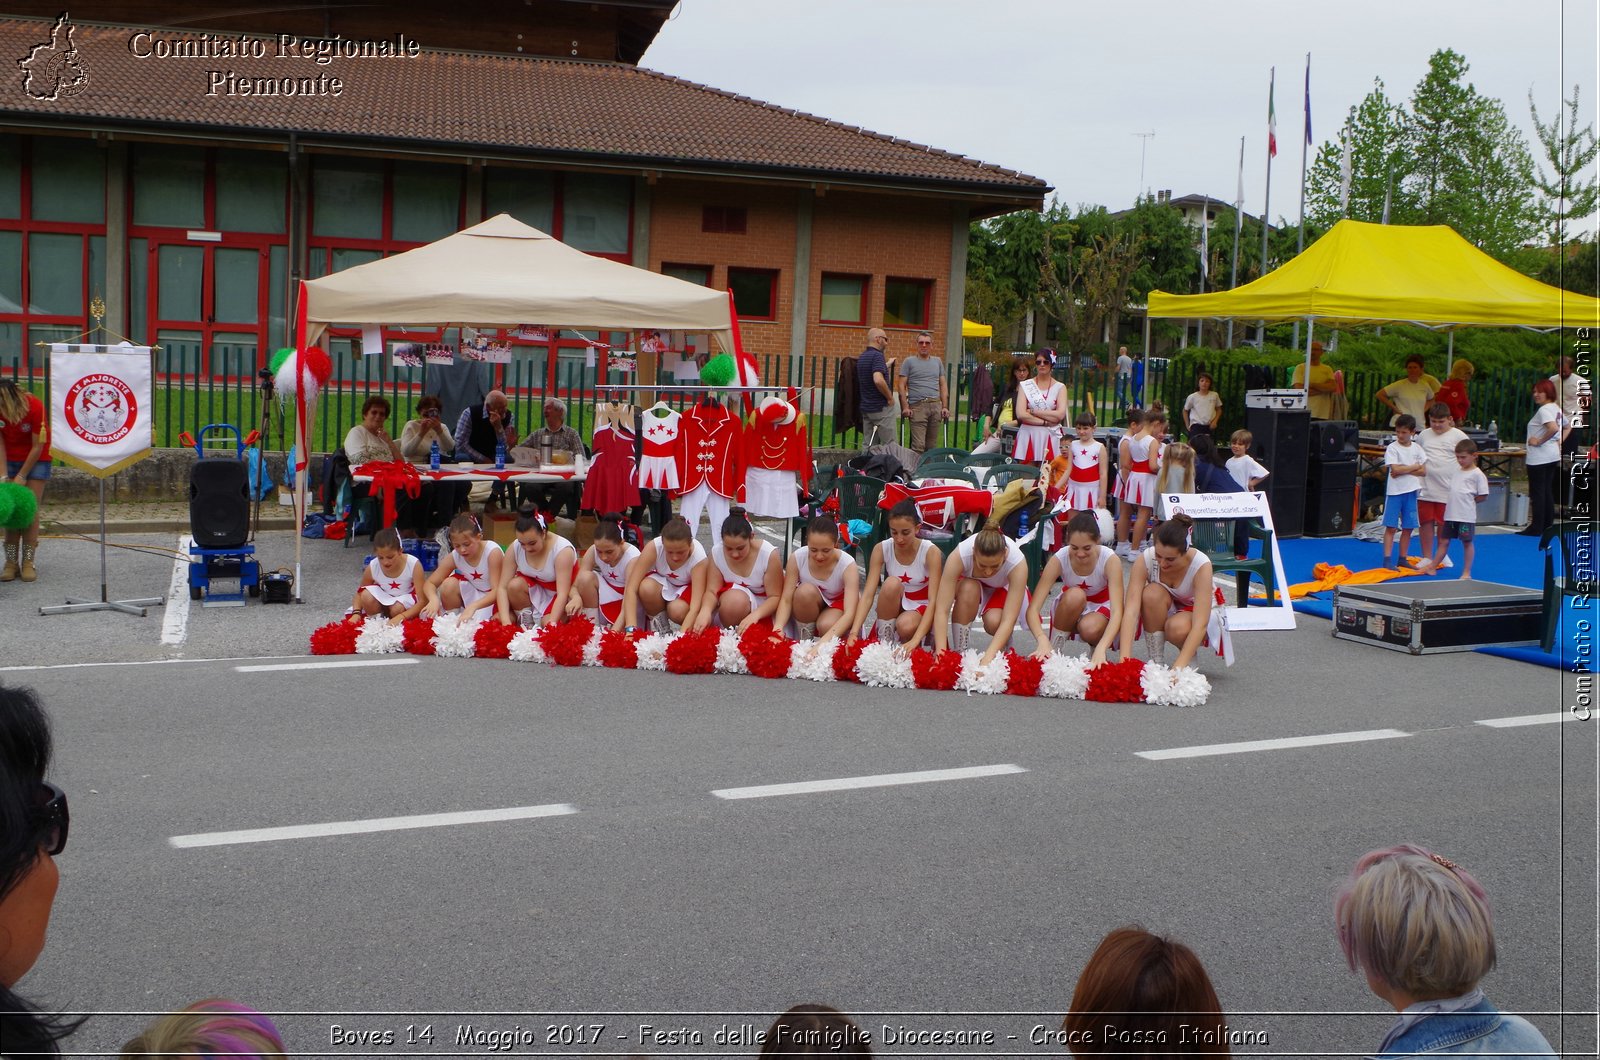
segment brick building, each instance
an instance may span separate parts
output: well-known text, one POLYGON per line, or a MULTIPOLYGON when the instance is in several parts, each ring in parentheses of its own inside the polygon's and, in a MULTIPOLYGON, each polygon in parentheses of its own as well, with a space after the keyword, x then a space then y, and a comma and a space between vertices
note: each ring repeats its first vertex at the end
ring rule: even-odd
MULTIPOLYGON (((868 326, 932 331, 950 352, 958 350, 968 222, 1019 208, 1039 208, 1049 187, 1034 177, 645 70, 636 65, 674 6, 672 0, 572 4, 556 0, 485 0, 470 15, 413 0, 377 6, 311 7, 219 15, 208 5, 112 0, 61 18, 57 6, 22 1, 0 23, 0 54, 15 60, 0 92, 0 351, 6 354, 88 328, 90 300, 104 297, 107 328, 143 341, 192 344, 207 362, 223 347, 260 362, 287 341, 294 283, 420 245, 502 211, 590 252, 735 292, 746 348, 792 361, 859 352, 868 326)), ((582 339, 570 335, 520 346, 534 387, 585 352, 582 339)), ((328 344, 337 356, 351 353, 348 330, 328 344)), ((427 339, 414 331, 385 338, 427 339)))

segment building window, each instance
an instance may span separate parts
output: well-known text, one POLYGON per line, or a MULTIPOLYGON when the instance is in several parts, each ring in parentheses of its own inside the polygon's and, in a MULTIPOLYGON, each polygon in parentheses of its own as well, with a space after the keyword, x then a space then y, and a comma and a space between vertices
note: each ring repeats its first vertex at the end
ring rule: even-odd
POLYGON ((219 151, 215 160, 216 225, 220 231, 283 234, 286 230, 286 163, 283 155, 254 151, 219 151))
POLYGON ((555 235, 555 177, 548 172, 511 168, 491 167, 486 170, 485 186, 486 214, 491 217, 505 213, 534 228, 551 235, 555 235))
POLYGON ((462 187, 463 167, 421 164, 401 163, 395 165, 393 174, 392 239, 396 241, 427 243, 450 235, 461 229, 462 187))
POLYGON ((630 178, 580 174, 570 174, 563 177, 563 220, 561 240, 574 248, 591 253, 626 257, 631 244, 631 217, 632 183, 630 178))
POLYGON ((190 229, 204 228, 206 220, 205 158, 202 150, 140 144, 135 150, 133 162, 133 225, 138 226, 154 226, 190 229))
POLYGON ((705 287, 711 287, 712 266, 706 265, 699 265, 668 263, 663 263, 661 270, 662 274, 676 278, 705 287))
POLYGON ((34 158, 48 158, 49 178, 33 182, 32 216, 35 221, 69 222, 96 225, 103 224, 105 219, 105 151, 88 140, 64 140, 47 139, 36 142, 34 158))
POLYGON ((890 277, 885 282, 884 327, 923 328, 929 327, 929 321, 933 281, 890 277))
POLYGON ((312 186, 312 231, 314 236, 380 240, 384 238, 385 183, 382 163, 355 159, 318 158, 314 164, 312 186))
POLYGON ((863 276, 824 273, 821 278, 821 291, 819 320, 824 323, 849 324, 864 324, 866 320, 866 309, 868 278, 863 276))
POLYGON ((730 267, 728 271, 728 283, 734 297, 736 310, 740 319, 776 320, 778 271, 772 270, 730 267))
POLYGON ((702 225, 702 232, 709 233, 744 235, 747 229, 747 210, 743 207, 711 206, 703 206, 702 225))

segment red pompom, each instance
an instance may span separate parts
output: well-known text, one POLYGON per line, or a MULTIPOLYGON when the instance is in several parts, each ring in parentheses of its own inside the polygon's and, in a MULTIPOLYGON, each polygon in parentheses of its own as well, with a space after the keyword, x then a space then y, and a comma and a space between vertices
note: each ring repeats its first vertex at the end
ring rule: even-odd
POLYGON ((560 624, 541 627, 538 637, 538 642, 553 663, 563 666, 581 666, 583 661, 583 652, 594 631, 594 623, 585 616, 580 615, 560 624))
POLYGON ((1137 659, 1125 659, 1114 663, 1105 663, 1088 671, 1089 679, 1085 699, 1101 702, 1124 703, 1139 703, 1145 701, 1140 679, 1145 663, 1137 659))
POLYGON ((474 656, 480 658, 509 658, 509 645, 512 638, 522 631, 517 624, 507 624, 491 619, 479 623, 474 633, 474 656))
POLYGON ((669 642, 665 652, 665 667, 668 672, 679 674, 709 674, 714 672, 721 632, 713 626, 697 633, 684 633, 669 642))
POLYGON ((320 347, 313 346, 308 348, 303 352, 304 364, 306 369, 319 386, 326 384, 332 374, 333 368, 330 356, 320 347))
POLYGON ((1008 666, 1007 693, 1014 696, 1031 697, 1037 696, 1042 678, 1043 661, 1031 655, 1022 655, 1009 650, 1006 657, 1008 666))
POLYGON ((911 653, 910 659, 914 683, 917 688, 925 690, 953 690, 961 673, 962 663, 962 653, 949 650, 936 654, 926 649, 919 648, 911 653))
POLYGON ((434 655, 434 642, 433 619, 413 618, 404 622, 402 626, 403 638, 402 645, 405 652, 418 655, 434 655))
POLYGON ((637 669, 637 640, 646 634, 638 630, 633 635, 620 631, 608 629, 602 633, 597 657, 603 667, 625 669, 637 669))
POLYGON ((751 674, 767 678, 786 678, 792 660, 794 641, 774 634, 772 626, 766 622, 752 624, 740 638, 739 649, 751 674))
POLYGON ((343 655, 355 653, 356 643, 360 628, 358 624, 346 621, 338 621, 327 624, 313 631, 310 637, 310 652, 315 655, 343 655))
POLYGON ((860 678, 855 669, 863 650, 869 644, 874 642, 876 637, 857 640, 853 643, 847 641, 839 645, 832 658, 832 666, 836 681, 860 683, 860 678))

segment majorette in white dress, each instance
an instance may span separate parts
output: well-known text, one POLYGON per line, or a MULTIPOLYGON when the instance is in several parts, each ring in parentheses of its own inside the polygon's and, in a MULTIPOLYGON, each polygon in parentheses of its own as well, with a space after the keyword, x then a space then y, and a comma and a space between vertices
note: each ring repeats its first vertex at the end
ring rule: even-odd
POLYGON ((930 583, 926 562, 928 551, 937 547, 931 540, 921 540, 916 556, 910 565, 901 565, 896 558, 892 539, 879 544, 883 554, 883 566, 885 582, 893 578, 901 583, 901 610, 924 612, 930 604, 930 583))
POLYGON ((511 555, 516 567, 517 573, 529 586, 530 606, 535 615, 542 616, 549 614, 554 603, 557 586, 557 571, 556 560, 564 552, 576 552, 575 545, 559 535, 549 534, 545 552, 545 563, 539 568, 532 567, 521 541, 515 541, 511 548, 511 555))
POLYGON ((601 614, 606 621, 612 623, 617 622, 621 615, 629 567, 640 555, 640 550, 630 543, 625 543, 616 565, 607 564, 596 550, 591 546, 593 553, 593 564, 597 579, 597 601, 601 614))
POLYGON ((1086 595, 1086 603, 1083 614, 1097 612, 1109 619, 1111 615, 1109 585, 1107 570, 1108 561, 1115 555, 1115 550, 1100 544, 1092 571, 1086 575, 1079 575, 1073 570, 1069 556, 1069 547, 1064 546, 1054 553, 1054 557, 1059 563, 1061 571, 1060 585, 1063 593, 1073 588, 1080 588, 1086 595))
POLYGON ((642 418, 643 451, 638 470, 638 484, 640 489, 658 489, 675 490, 680 487, 676 457, 681 418, 681 414, 674 410, 661 411, 660 407, 654 406, 644 412, 642 418))
POLYGON ((820 579, 815 576, 810 567, 810 549, 803 549, 798 564, 798 584, 815 586, 820 592, 825 609, 841 609, 843 603, 846 574, 855 575, 857 570, 853 560, 840 550, 835 549, 835 563, 828 577, 820 579))
POLYGON ((768 599, 765 578, 775 547, 771 542, 761 541, 755 552, 755 559, 748 574, 738 574, 732 568, 726 555, 723 543, 719 541, 712 548, 710 555, 723 581, 723 591, 739 591, 748 597, 753 611, 768 599))
POLYGON ((450 577, 457 580, 463 607, 469 607, 482 597, 494 591, 494 587, 490 581, 490 556, 502 552, 500 545, 494 541, 480 539, 481 545, 478 564, 471 564, 459 550, 451 550, 450 557, 453 567, 450 577))
POLYGON ((681 565, 675 568, 669 566, 665 548, 659 537, 656 541, 655 556, 653 566, 647 577, 653 580, 660 586, 663 600, 669 602, 680 598, 690 604, 692 596, 692 576, 694 568, 706 559, 706 553, 701 543, 695 540, 689 555, 681 565))
POLYGON ((400 574, 392 577, 383 571, 380 560, 375 557, 369 562, 367 569, 373 583, 362 586, 362 590, 368 593, 385 609, 397 603, 408 609, 416 603, 416 583, 421 571, 420 561, 414 555, 404 554, 403 568, 400 574))
MULTIPOLYGON (((974 579, 982 586, 979 613, 994 609, 1003 609, 1008 602, 1009 574, 1016 566, 1026 562, 1021 549, 1015 540, 1007 538, 1007 554, 996 573, 986 578, 978 578, 974 576, 975 536, 966 539, 957 547, 956 558, 961 565, 963 577, 974 579)), ((1025 608, 1028 603, 1026 590, 1021 606, 1025 608)))
POLYGON ((1092 440, 1086 444, 1075 440, 1067 446, 1071 462, 1065 494, 1067 507, 1073 511, 1091 510, 1104 506, 1104 500, 1101 496, 1101 481, 1100 460, 1105 447, 1097 440, 1092 440))
POLYGON ((1156 475, 1156 465, 1159 455, 1159 442, 1153 436, 1143 435, 1128 440, 1130 460, 1126 473, 1123 499, 1133 506, 1153 507, 1157 496, 1156 475))
MULTIPOLYGON (((1183 611, 1192 611, 1195 603, 1194 582, 1197 574, 1201 569, 1210 567, 1211 562, 1204 552, 1192 550, 1193 555, 1183 577, 1175 588, 1160 581, 1158 557, 1153 546, 1142 551, 1148 583, 1161 585, 1168 593, 1170 598, 1167 614, 1171 615, 1183 611)), ((1205 643, 1231 667, 1234 660, 1234 652, 1226 620, 1226 603, 1221 589, 1213 585, 1213 603, 1207 625, 1205 643)), ((1139 636, 1144 633, 1141 618, 1139 636)))
MULTIPOLYGON (((1060 425, 1045 426, 1020 423, 1013 457, 1018 462, 1037 463, 1052 460, 1060 450, 1060 425)), ((1041 391, 1035 379, 1026 379, 1022 383, 1018 390, 1030 410, 1037 412, 1053 410, 1056 406, 1058 396, 1064 391, 1064 384, 1054 380, 1048 390, 1041 391)))

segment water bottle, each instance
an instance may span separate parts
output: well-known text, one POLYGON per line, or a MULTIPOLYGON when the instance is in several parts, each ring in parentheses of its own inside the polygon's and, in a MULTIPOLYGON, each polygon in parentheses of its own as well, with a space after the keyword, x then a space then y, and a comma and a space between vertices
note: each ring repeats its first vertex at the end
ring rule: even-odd
POLYGON ((441 452, 439 444, 437 440, 433 440, 430 445, 430 470, 439 472, 441 464, 441 452))
POLYGON ((1498 448, 1498 429, 1496 420, 1491 420, 1488 432, 1488 439, 1491 448, 1498 448))
POLYGON ((506 457, 506 447, 503 440, 497 440, 495 455, 495 470, 504 470, 506 457))
POLYGON ((1026 537, 1029 529, 1029 514, 1027 508, 1025 507, 1019 511, 1018 534, 1018 540, 1026 537))

